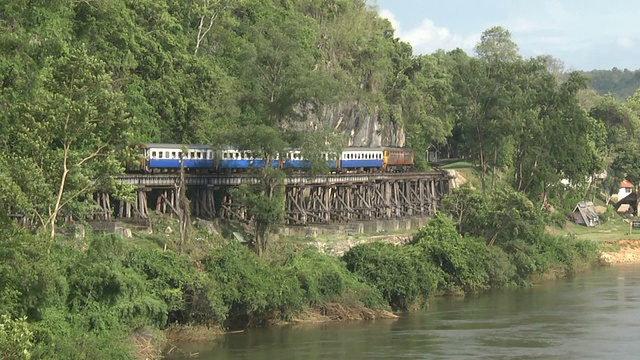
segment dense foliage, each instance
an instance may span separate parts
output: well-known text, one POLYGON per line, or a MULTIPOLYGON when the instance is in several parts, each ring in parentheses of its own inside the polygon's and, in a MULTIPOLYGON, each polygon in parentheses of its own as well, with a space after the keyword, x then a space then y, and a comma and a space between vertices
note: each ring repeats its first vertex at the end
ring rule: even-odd
MULTIPOLYGON (((392 308, 403 310, 421 305, 426 298, 435 294, 473 292, 491 288, 529 284, 533 276, 563 276, 598 263, 599 253, 594 243, 552 236, 544 233, 522 233, 498 243, 488 244, 484 238, 468 234, 463 236, 458 233, 454 223, 443 213, 438 213, 430 223, 419 231, 410 244, 404 246, 376 243, 358 245, 345 254, 343 259, 350 270, 379 290, 392 308)), ((523 209, 514 208, 515 213, 523 209)))
POLYGON ((624 101, 635 93, 640 89, 640 70, 636 69, 620 69, 616 67, 606 71, 605 69, 586 71, 584 73, 590 80, 590 86, 601 95, 611 94, 616 99, 619 101, 624 101))
MULTIPOLYGON (((640 156, 635 135, 639 107, 633 97, 625 104, 587 92, 588 78, 578 72, 566 73, 558 60, 545 56, 522 58, 508 30, 496 26, 485 31, 471 56, 460 50, 415 56, 410 45, 395 38, 393 28, 362 0, 297 1, 219 0, 178 1, 110 0, 96 1, 12 1, 0 5, 0 98, 1 190, 0 209, 4 214, 21 214, 54 236, 59 217, 83 218, 93 210, 92 192, 106 190, 118 197, 126 197, 130 190, 112 181, 131 154, 126 145, 142 141, 203 143, 215 146, 235 145, 248 148, 269 159, 288 146, 300 146, 311 160, 325 148, 345 146, 349 135, 341 125, 363 114, 373 114, 375 120, 406 135, 406 144, 416 150, 416 162, 423 167, 426 148, 436 146, 472 160, 480 167, 483 191, 496 189, 496 172, 508 168, 512 187, 534 199, 550 191, 565 178, 573 184, 585 183, 590 175, 608 169, 613 183, 623 177, 640 177, 633 165, 640 156), (324 118, 340 118, 337 124, 324 118)), ((274 176, 264 173, 265 187, 238 194, 239 203, 263 208, 265 214, 255 224, 257 239, 267 245, 269 228, 280 219, 280 197, 274 176)), ((403 142, 402 137, 382 140, 391 146, 403 142)))
MULTIPOLYGON (((460 50, 415 56, 410 46, 394 37, 393 27, 362 0, 194 0, 14 1, 0 2, 0 344, 0 357, 52 359, 131 358, 123 341, 133 333, 180 324, 218 325, 233 328, 289 320, 306 310, 337 303, 374 308, 406 309, 420 305, 430 294, 479 290, 528 282, 533 276, 555 271, 564 274, 595 261, 597 252, 591 244, 545 235, 544 224, 552 220, 538 209, 542 198, 570 204, 592 188, 588 177, 607 168, 612 177, 597 185, 610 194, 622 177, 640 181, 639 94, 629 97, 625 102, 587 92, 588 79, 580 73, 565 74, 556 60, 547 56, 521 58, 508 30, 498 27, 486 30, 472 56, 460 50), (188 258, 147 243, 134 244, 113 236, 93 236, 90 241, 56 236, 61 218, 82 218, 94 211, 93 192, 106 191, 125 199, 131 190, 112 180, 132 157, 130 144, 144 141, 238 145, 269 159, 286 147, 297 146, 312 160, 324 149, 341 147, 348 142, 342 118, 372 115, 379 123, 406 133, 406 144, 415 150, 418 165, 425 167, 424 151, 432 145, 450 149, 480 166, 483 190, 460 189, 443 201, 443 211, 407 245, 368 244, 355 247, 339 260, 310 250, 281 254, 281 261, 270 261, 237 244, 218 244, 204 255, 188 258), (22 215, 34 225, 33 231, 16 227, 10 218, 22 215), (495 174, 509 174, 508 186, 502 186, 495 174), (330 112, 340 121, 323 127, 330 112), (568 179, 574 185, 568 192, 560 180, 568 179)), ((233 195, 253 214, 259 253, 266 253, 269 233, 282 220, 282 174, 264 168, 260 186, 239 188, 233 195)))
POLYGON ((5 225, 1 233, 4 245, 0 250, 0 333, 0 358, 13 358, 14 354, 42 359, 130 358, 132 351, 126 340, 131 333, 164 329, 173 324, 213 326, 240 328, 290 320, 304 311, 332 302, 383 310, 388 306, 376 290, 358 279, 336 258, 309 250, 285 254, 285 262, 269 262, 260 258, 245 246, 237 243, 229 243, 210 251, 197 261, 160 248, 141 240, 137 244, 116 236, 93 236, 93 240, 69 239, 64 243, 55 243, 47 254, 48 239, 5 225))

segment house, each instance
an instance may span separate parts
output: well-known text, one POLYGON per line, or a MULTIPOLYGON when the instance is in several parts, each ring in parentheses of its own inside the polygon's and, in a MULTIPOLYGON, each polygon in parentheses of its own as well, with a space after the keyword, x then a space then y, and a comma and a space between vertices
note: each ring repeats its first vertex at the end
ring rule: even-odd
POLYGON ((617 201, 619 201, 626 197, 632 193, 634 189, 634 185, 626 179, 625 179, 621 181, 620 186, 618 193, 617 201))
POLYGON ((577 224, 581 224, 589 227, 593 227, 599 224, 599 216, 592 201, 580 201, 576 206, 573 211, 574 220, 577 224))
POLYGON ((426 150, 426 158, 427 162, 433 163, 434 162, 438 162, 440 159, 440 151, 437 147, 432 144, 430 144, 428 148, 426 150))
POLYGON ((627 213, 633 215, 637 215, 638 203, 638 192, 633 192, 628 194, 622 199, 619 200, 615 203, 614 208, 617 212, 622 213, 627 213))

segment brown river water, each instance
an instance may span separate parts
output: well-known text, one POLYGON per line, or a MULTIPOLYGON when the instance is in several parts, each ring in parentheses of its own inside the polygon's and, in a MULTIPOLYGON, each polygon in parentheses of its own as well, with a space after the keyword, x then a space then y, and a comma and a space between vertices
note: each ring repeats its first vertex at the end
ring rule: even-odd
POLYGON ((202 360, 251 359, 259 360, 312 359, 584 359, 640 359, 640 264, 610 266, 581 273, 572 278, 555 281, 524 289, 508 289, 459 298, 444 298, 434 299, 427 310, 403 314, 398 319, 298 325, 248 330, 244 332, 222 335, 211 341, 192 344, 179 344, 165 359, 197 358, 202 360))

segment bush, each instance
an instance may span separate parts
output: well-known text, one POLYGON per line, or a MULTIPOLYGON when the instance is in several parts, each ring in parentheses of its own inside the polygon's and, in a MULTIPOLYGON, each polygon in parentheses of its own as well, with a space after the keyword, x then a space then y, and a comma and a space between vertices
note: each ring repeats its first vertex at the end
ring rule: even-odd
POLYGON ((577 240, 571 237, 560 237, 549 235, 542 237, 538 245, 539 252, 546 255, 549 261, 549 266, 555 270, 565 274, 570 274, 578 270, 594 265, 598 260, 600 256, 597 246, 594 242, 577 240))
POLYGON ((380 293, 369 285, 360 281, 353 273, 348 270, 344 262, 333 256, 323 254, 314 249, 308 249, 303 251, 292 254, 286 262, 284 268, 297 278, 301 288, 304 292, 308 305, 312 307, 325 303, 337 302, 357 306, 365 306, 373 309, 386 308, 387 306, 380 293))
POLYGON ((493 288, 515 285, 518 281, 517 274, 517 268, 512 262, 508 254, 501 248, 497 246, 486 246, 483 258, 484 267, 488 277, 488 285, 493 288))
POLYGON ((485 268, 484 259, 486 246, 483 240, 473 237, 463 237, 458 234, 451 220, 447 219, 442 213, 437 213, 432 221, 419 231, 412 243, 419 247, 426 258, 435 265, 441 269, 444 274, 444 289, 450 291, 477 291, 488 287, 489 276, 485 268))
POLYGON ((196 269, 194 262, 171 251, 164 251, 159 248, 136 248, 129 251, 124 261, 124 265, 132 269, 146 278, 145 282, 149 293, 163 300, 167 308, 168 323, 178 322, 183 323, 193 322, 200 323, 206 323, 208 317, 206 312, 202 314, 194 309, 202 309, 205 305, 197 302, 206 301, 204 274, 196 269))
POLYGON ((371 243, 358 245, 347 252, 343 257, 348 269, 356 274, 362 279, 379 290, 384 298, 393 309, 406 310, 416 302, 426 299, 436 287, 438 282, 438 272, 432 264, 423 261, 424 259, 415 248, 406 246, 397 246, 387 243, 371 243))
POLYGON ((149 289, 145 277, 133 269, 125 267, 118 256, 122 257, 126 253, 122 239, 114 236, 96 237, 86 252, 78 254, 75 260, 66 270, 69 292, 66 303, 70 313, 81 313, 88 317, 88 330, 113 328, 120 324, 124 324, 133 329, 146 326, 162 327, 167 323, 167 305, 149 289))
POLYGON ((288 320, 295 314, 301 312, 304 306, 304 295, 296 278, 291 276, 279 267, 273 267, 261 261, 256 255, 241 244, 231 243, 223 247, 215 250, 204 260, 206 271, 212 281, 209 285, 208 296, 210 304, 215 307, 214 312, 219 323, 232 328, 261 325, 271 321, 288 320))
POLYGON ((4 314, 0 316, 0 359, 13 359, 17 360, 22 359, 30 359, 33 345, 33 332, 27 322, 26 317, 15 319, 10 318, 8 315, 4 314))
POLYGON ((37 344, 33 352, 34 358, 48 360, 66 359, 71 360, 100 359, 134 360, 132 347, 127 341, 128 332, 125 326, 117 325, 113 328, 88 330, 91 318, 82 314, 70 314, 63 309, 57 308, 43 309, 43 319, 34 325, 37 344))

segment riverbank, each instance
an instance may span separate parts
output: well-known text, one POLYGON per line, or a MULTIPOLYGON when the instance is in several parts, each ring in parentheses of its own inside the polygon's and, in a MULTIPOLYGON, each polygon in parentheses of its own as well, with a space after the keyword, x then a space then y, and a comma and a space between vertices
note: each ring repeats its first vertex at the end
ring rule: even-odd
POLYGON ((635 264, 640 263, 640 240, 636 239, 623 239, 621 240, 604 242, 601 246, 602 249, 601 254, 602 261, 608 264, 635 264))

